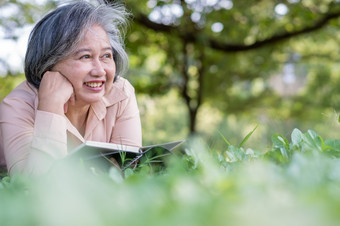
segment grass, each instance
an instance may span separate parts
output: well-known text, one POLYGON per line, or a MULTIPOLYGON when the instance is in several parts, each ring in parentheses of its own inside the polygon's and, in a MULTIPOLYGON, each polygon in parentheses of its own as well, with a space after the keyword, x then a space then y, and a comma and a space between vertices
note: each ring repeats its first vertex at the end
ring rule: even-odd
POLYGON ((340 220, 339 212, 340 208, 340 141, 332 139, 325 140, 312 130, 303 133, 296 128, 288 139, 276 133, 272 137, 272 147, 265 152, 226 143, 224 150, 215 150, 200 140, 195 139, 187 141, 184 155, 170 157, 166 162, 166 168, 158 171, 149 164, 145 164, 135 170, 129 169, 124 171, 125 177, 113 167, 108 174, 98 173, 73 165, 56 165, 49 174, 39 178, 26 176, 4 177, 0 184, 0 225, 73 225, 184 225, 189 226, 214 225, 336 225, 340 220))

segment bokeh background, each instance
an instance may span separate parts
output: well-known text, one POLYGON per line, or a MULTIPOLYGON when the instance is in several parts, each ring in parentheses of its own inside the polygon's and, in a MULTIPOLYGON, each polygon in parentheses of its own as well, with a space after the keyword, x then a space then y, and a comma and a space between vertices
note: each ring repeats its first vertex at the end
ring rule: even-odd
MULTIPOLYGON (((226 146, 221 134, 231 143, 238 144, 251 131, 257 126, 256 130, 245 145, 264 151, 270 144, 271 135, 277 133, 288 137, 294 128, 298 128, 302 131, 313 129, 324 138, 338 138, 339 130, 338 113, 340 105, 340 61, 340 0, 140 0, 110 1, 125 4, 131 15, 130 22, 126 32, 126 49, 130 58, 130 69, 126 76, 135 87, 140 108, 143 127, 143 144, 149 144, 184 139, 192 135, 200 136, 210 147, 217 148, 226 146)), ((14 87, 25 79, 23 73, 23 61, 29 33, 36 21, 49 11, 65 1, 37 0, 0 0, 0 100, 8 94, 14 87)))
MULTIPOLYGON (((136 89, 143 127, 143 141, 144 145, 188 138, 184 149, 185 155, 171 159, 166 164, 166 170, 159 172, 150 163, 133 170, 129 168, 124 172, 125 177, 114 167, 106 174, 80 167, 75 163, 68 165, 61 161, 45 176, 40 177, 0 175, 0 225, 20 226, 27 225, 79 225, 83 226, 104 225, 183 225, 187 226, 214 225, 291 225, 326 226, 340 225, 340 142, 339 138, 340 76, 339 56, 340 26, 340 0, 122 0, 117 2, 124 4, 131 13, 130 23, 126 31, 126 49, 130 58, 130 69, 126 76, 136 89)), ((25 78, 23 72, 23 61, 29 33, 36 21, 63 1, 37 0, 0 0, 0 100, 25 78)))

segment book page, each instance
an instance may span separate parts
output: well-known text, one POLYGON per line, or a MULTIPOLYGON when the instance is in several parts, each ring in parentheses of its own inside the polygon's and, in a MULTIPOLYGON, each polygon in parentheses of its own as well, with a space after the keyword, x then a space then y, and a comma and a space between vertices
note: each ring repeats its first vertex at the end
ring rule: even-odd
POLYGON ((123 145, 121 144, 108 143, 104 142, 90 141, 85 141, 84 144, 85 146, 95 148, 101 149, 101 151, 107 152, 118 151, 131 152, 136 153, 140 153, 140 149, 139 147, 123 145))
POLYGON ((141 148, 142 152, 146 152, 151 149, 157 147, 163 148, 169 151, 170 151, 184 142, 184 140, 180 140, 182 141, 178 141, 166 143, 153 145, 148 146, 144 146, 141 148))

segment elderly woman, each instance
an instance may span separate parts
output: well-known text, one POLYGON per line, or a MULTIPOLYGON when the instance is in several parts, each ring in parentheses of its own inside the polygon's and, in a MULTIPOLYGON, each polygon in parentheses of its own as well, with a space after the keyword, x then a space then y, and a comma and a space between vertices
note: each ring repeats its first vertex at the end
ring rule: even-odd
POLYGON ((123 48, 123 43, 120 30, 125 23, 126 13, 123 7, 100 4, 95 6, 83 1, 79 1, 60 6, 48 14, 36 24, 30 35, 25 61, 25 70, 26 80, 13 90, 3 101, 0 106, 0 163, 6 163, 9 174, 22 173, 31 173, 38 174, 46 172, 56 160, 64 158, 74 147, 86 140, 117 143, 126 145, 141 146, 141 126, 139 113, 133 87, 127 80, 121 77, 127 69, 128 61, 127 55, 123 48))

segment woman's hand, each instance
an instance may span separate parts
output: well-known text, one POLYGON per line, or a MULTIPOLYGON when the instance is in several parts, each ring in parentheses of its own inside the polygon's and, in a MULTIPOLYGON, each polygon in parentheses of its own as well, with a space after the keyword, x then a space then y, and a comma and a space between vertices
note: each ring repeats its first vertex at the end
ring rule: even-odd
POLYGON ((67 112, 68 104, 74 104, 75 100, 74 90, 72 85, 68 79, 63 75, 60 72, 46 71, 41 81, 38 93, 39 104, 38 105, 38 110, 40 110, 58 114, 63 115, 67 112))

